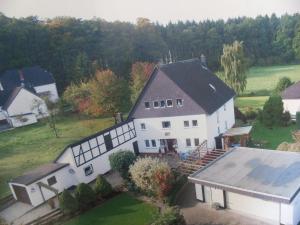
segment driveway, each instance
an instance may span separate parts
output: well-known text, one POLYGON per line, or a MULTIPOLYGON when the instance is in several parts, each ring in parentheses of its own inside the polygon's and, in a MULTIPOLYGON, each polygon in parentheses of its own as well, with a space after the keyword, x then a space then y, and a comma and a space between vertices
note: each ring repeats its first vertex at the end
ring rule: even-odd
POLYGON ((199 202, 196 198, 194 184, 189 183, 183 190, 179 197, 177 202, 181 209, 181 211, 185 218, 188 225, 202 225, 206 224, 217 225, 275 225, 268 222, 260 221, 254 218, 245 216, 237 213, 231 210, 217 210, 213 209, 207 204, 199 202))

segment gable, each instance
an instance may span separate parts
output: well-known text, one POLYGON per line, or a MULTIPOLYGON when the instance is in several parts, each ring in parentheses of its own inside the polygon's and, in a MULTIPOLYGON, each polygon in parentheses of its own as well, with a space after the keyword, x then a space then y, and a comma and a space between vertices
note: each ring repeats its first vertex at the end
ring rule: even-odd
POLYGON ((150 79, 139 97, 129 117, 134 118, 144 118, 163 117, 176 116, 191 115, 202 114, 206 112, 189 96, 161 70, 156 69, 151 76, 150 79), (170 99, 173 101, 173 107, 153 108, 153 102, 156 101, 167 100, 170 99), (180 107, 176 105, 176 99, 183 99, 183 106, 180 107), (149 109, 146 109, 144 103, 146 102, 150 102, 151 106, 149 109))
POLYGON ((298 81, 298 82, 285 89, 282 93, 282 98, 285 99, 300 99, 300 81, 298 81))

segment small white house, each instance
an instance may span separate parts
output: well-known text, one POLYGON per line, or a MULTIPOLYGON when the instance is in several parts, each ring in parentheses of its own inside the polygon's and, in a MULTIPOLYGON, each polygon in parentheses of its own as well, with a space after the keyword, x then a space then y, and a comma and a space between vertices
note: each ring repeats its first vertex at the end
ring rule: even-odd
POLYGON ((217 204, 222 208, 230 209, 239 213, 257 218, 265 221, 271 224, 297 225, 300 221, 300 153, 292 152, 288 152, 240 147, 241 148, 235 148, 229 151, 212 163, 189 176, 189 181, 195 183, 196 197, 199 201, 204 202, 210 205, 217 204))
POLYGON ((298 112, 300 112, 300 81, 296 83, 285 89, 282 93, 282 97, 284 106, 284 110, 287 111, 291 114, 292 119, 295 119, 297 111, 298 112))
POLYGON ((11 70, 7 71, 0 76, 0 127, 6 126, 17 127, 35 123, 40 118, 48 115, 47 108, 43 97, 48 97, 50 101, 58 101, 58 95, 55 82, 52 74, 39 67, 31 67, 29 68, 25 68, 21 70, 11 70))
POLYGON ((130 113, 129 118, 133 119, 137 133, 140 152, 147 153, 185 152, 195 148, 206 140, 209 148, 222 148, 222 143, 221 134, 225 132, 235 124, 234 106, 234 102, 233 98, 235 95, 234 91, 215 75, 198 59, 192 59, 164 65, 157 66, 153 72, 130 113))

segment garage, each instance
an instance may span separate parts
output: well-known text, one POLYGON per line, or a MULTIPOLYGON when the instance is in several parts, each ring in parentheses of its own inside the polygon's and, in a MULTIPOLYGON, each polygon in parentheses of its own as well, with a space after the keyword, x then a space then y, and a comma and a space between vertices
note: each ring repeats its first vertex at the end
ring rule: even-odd
POLYGON ((25 187, 16 185, 12 185, 13 190, 16 196, 16 200, 17 200, 24 203, 31 204, 31 202, 27 191, 25 187))
POLYGON ((216 204, 223 208, 235 211, 242 215, 254 217, 272 224, 297 225, 300 221, 300 153, 240 147, 231 149, 215 161, 190 176, 189 181, 195 184, 196 194, 196 198, 202 202, 212 205, 216 204))

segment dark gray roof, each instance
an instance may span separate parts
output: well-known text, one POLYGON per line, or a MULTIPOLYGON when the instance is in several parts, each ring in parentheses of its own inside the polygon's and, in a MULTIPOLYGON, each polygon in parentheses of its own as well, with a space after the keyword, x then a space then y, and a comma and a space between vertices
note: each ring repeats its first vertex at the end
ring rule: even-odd
POLYGON ((299 99, 300 97, 300 81, 298 81, 298 82, 285 89, 282 93, 282 98, 285 99, 299 99))
MULTIPOLYGON (((136 102, 131 111, 129 115, 129 118, 133 117, 135 111, 149 86, 150 86, 156 74, 161 71, 170 79, 185 93, 196 103, 201 107, 206 114, 211 114, 223 105, 230 99, 235 96, 235 92, 230 88, 220 79, 215 75, 208 69, 204 67, 199 59, 191 59, 189 60, 179 61, 179 62, 157 66, 154 70, 136 102)), ((166 87, 171 92, 173 87, 166 87)))
POLYGON ((234 192, 269 200, 288 203, 292 202, 295 197, 299 192, 300 188, 300 153, 294 152, 287 152, 276 150, 259 149, 241 147, 235 148, 226 153, 222 157, 190 176, 189 180, 195 183, 199 183, 204 185, 211 186, 234 192))
POLYGON ((4 73, 0 75, 0 81, 2 85, 4 90, 11 90, 17 87, 21 86, 20 73, 20 72, 23 74, 25 86, 29 88, 31 88, 37 86, 45 85, 53 83, 55 83, 55 81, 52 74, 44 69, 38 66, 33 66, 35 67, 28 67, 20 69, 20 70, 16 69, 8 70, 4 72, 4 73))
POLYGON ((24 174, 23 175, 13 179, 9 182, 14 183, 16 183, 25 185, 29 185, 57 171, 60 169, 65 167, 69 165, 70 164, 62 163, 49 163, 41 166, 24 174))

